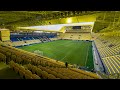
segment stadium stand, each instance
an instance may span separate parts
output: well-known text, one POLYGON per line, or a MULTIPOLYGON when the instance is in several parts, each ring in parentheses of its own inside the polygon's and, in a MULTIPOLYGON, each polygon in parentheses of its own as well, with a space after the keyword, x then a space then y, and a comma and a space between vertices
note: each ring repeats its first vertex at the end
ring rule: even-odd
POLYGON ((58 40, 58 38, 48 38, 52 41, 58 40))
POLYGON ((16 46, 14 47, 18 46, 22 46, 34 44, 44 42, 48 42, 54 40, 58 40, 56 37, 56 33, 39 33, 41 34, 33 33, 26 33, 28 34, 24 33, 20 33, 16 34, 17 33, 11 33, 10 40, 12 41, 4 42, 4 43, 11 46, 16 46))
POLYGON ((4 41, 3 43, 9 46, 14 46, 12 42, 13 41, 4 41))
POLYGON ((21 46, 28 45, 23 41, 17 41, 12 43, 14 47, 15 46, 21 46))
POLYGON ((61 39, 65 39, 78 40, 91 40, 91 38, 92 38, 90 33, 63 33, 61 34, 60 35, 61 39))
POLYGON ((0 53, 0 62, 6 62, 6 56, 4 54, 0 53))
POLYGON ((12 61, 10 61, 9 64, 12 69, 22 77, 20 78, 27 79, 39 79, 41 78, 37 75, 35 74, 31 74, 33 73, 22 66, 12 61))
POLYGON ((120 50, 119 45, 120 47, 120 43, 119 40, 120 42, 120 37, 118 36, 113 36, 113 34, 112 33, 108 35, 109 34, 103 34, 103 32, 100 36, 95 39, 95 43, 97 47, 101 57, 102 57, 102 59, 104 63, 108 70, 108 72, 109 74, 120 73, 120 68, 119 70, 120 63, 120 59, 119 61, 120 57, 119 58, 120 54, 119 56, 120 53, 119 52, 120 50))

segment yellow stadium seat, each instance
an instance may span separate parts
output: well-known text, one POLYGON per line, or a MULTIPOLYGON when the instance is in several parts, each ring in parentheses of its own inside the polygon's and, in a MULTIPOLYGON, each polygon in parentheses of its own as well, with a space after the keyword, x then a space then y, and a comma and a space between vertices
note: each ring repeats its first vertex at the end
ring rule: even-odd
POLYGON ((33 79, 32 75, 25 74, 25 79, 33 79))
POLYGON ((32 73, 34 73, 35 74, 37 70, 37 69, 34 65, 32 68, 32 73))
POLYGON ((48 79, 56 79, 56 77, 54 75, 50 74, 48 74, 48 79))
POLYGON ((21 70, 19 70, 19 73, 22 78, 25 76, 25 72, 21 70))
POLYGON ((30 70, 32 70, 32 65, 31 64, 27 64, 26 67, 30 70))
POLYGON ((31 71, 27 70, 25 70, 25 73, 29 75, 33 74, 32 73, 31 71))
POLYGON ((18 73, 19 72, 19 68, 18 67, 14 67, 15 72, 18 73))
POLYGON ((37 75, 41 77, 42 75, 42 70, 38 68, 36 72, 37 74, 37 75))
POLYGON ((38 75, 34 74, 32 76, 33 79, 41 79, 38 75))
POLYGON ((6 56, 4 54, 0 53, 0 61, 5 62, 6 62, 6 56))
POLYGON ((48 79, 48 73, 46 71, 42 71, 41 73, 42 75, 43 80, 44 79, 48 79))
POLYGON ((17 63, 21 64, 22 60, 20 57, 17 57, 16 62, 17 60, 17 63))
POLYGON ((11 59, 14 61, 16 61, 16 55, 11 55, 11 59))

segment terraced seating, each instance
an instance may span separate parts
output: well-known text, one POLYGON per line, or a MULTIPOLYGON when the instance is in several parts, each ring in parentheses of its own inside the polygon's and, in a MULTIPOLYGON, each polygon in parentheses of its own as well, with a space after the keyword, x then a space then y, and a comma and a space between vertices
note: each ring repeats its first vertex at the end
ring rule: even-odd
POLYGON ((100 79, 100 76, 98 75, 95 74, 97 73, 93 73, 86 71, 85 71, 78 69, 74 68, 70 68, 70 69, 79 73, 81 73, 92 78, 99 79, 100 79))
POLYGON ((71 33, 61 33, 60 36, 62 39, 71 39, 70 36, 71 38, 71 33))
POLYGON ((39 76, 43 79, 56 79, 56 77, 54 75, 50 74, 49 74, 44 70, 42 70, 36 66, 29 64, 24 67, 28 68, 31 72, 32 71, 33 74, 37 74, 39 76))
POLYGON ((4 54, 0 53, 0 62, 6 62, 6 56, 4 54))
POLYGON ((110 36, 112 37, 108 36, 107 38, 107 36, 102 36, 96 40, 95 41, 97 47, 99 51, 102 58, 112 56, 119 54, 120 48, 119 49, 120 45, 120 38, 118 37, 113 36, 115 37, 110 36), (105 37, 104 38, 103 40, 103 37, 105 37), (101 38, 101 37, 102 37, 102 38, 101 38))
POLYGON ((13 46, 13 43, 10 41, 7 41, 3 42, 3 43, 9 46, 13 46))
POLYGON ((58 40, 58 38, 48 38, 52 41, 58 40))
POLYGON ((29 44, 27 45, 32 44, 38 43, 42 42, 38 39, 36 40, 26 40, 26 44, 29 44))
POLYGON ((115 55, 117 56, 112 56, 104 58, 103 57, 103 62, 104 62, 108 70, 108 72, 109 74, 120 73, 120 55, 115 55))
POLYGON ((107 67, 108 73, 109 74, 120 73, 120 66, 119 68, 120 64, 119 58, 120 59, 119 57, 120 53, 120 36, 118 36, 111 34, 104 34, 106 35, 101 35, 97 38, 95 39, 95 43, 99 52, 100 55, 103 61, 103 64, 104 62, 106 69, 107 67))
POLYGON ((23 41, 15 41, 14 43, 13 41, 13 46, 17 46, 28 45, 23 41))
POLYGON ((86 72, 85 74, 84 71, 80 72, 78 69, 78 72, 73 69, 69 68, 69 69, 64 68, 60 68, 48 67, 49 66, 45 67, 42 66, 38 65, 40 66, 36 66, 29 64, 25 66, 34 73, 38 73, 36 74, 40 76, 44 78, 42 79, 52 79, 50 78, 55 79, 59 79, 57 78, 62 79, 92 79, 96 78, 99 79, 99 76, 95 75, 97 74, 88 73, 86 72), (87 73, 87 75, 86 74, 87 73))
POLYGON ((38 39, 36 39, 32 41, 35 43, 40 43, 42 42, 38 39))
POLYGON ((58 73, 59 73, 68 78, 73 79, 91 79, 98 78, 96 79, 101 78, 95 74, 93 75, 95 76, 91 76, 88 72, 87 74, 87 76, 84 70, 82 73, 78 70, 80 69, 77 70, 80 72, 75 71, 76 69, 77 68, 67 68, 69 69, 65 68, 48 68, 51 69, 53 72, 53 70, 58 73), (75 69, 75 70, 74 70, 74 69, 75 69))
POLYGON ((64 33, 59 36, 63 39, 67 39, 78 40, 91 40, 92 38, 90 33, 64 33))
POLYGON ((32 72, 26 69, 22 66, 18 64, 13 61, 10 61, 9 64, 12 69, 22 77, 20 78, 27 79, 39 79, 41 78, 37 75, 36 74, 32 74, 32 72))
POLYGON ((28 40, 16 41, 11 42, 11 41, 4 42, 4 44, 11 46, 20 46, 32 44, 38 43, 42 42, 38 39, 33 39, 35 40, 28 40))
POLYGON ((91 40, 92 38, 90 33, 82 33, 80 39, 81 40, 91 40))

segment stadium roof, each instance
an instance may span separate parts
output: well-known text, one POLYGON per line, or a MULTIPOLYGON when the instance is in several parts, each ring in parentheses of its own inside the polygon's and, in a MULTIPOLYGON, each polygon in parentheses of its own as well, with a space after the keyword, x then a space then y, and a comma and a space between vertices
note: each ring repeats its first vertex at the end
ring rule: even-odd
MULTIPOLYGON (((120 11, 0 11, 0 28, 4 28, 9 29, 12 31, 18 30, 17 26, 18 27, 23 27, 36 26, 40 26, 41 24, 42 28, 44 25, 50 25, 50 27, 50 28, 52 27, 51 25, 60 24, 67 24, 72 22, 70 21, 66 22, 68 18, 72 18, 73 22, 71 23, 88 22, 95 22, 95 23, 94 27, 95 26, 93 31, 99 31, 105 27, 105 28, 109 26, 108 25, 112 23, 112 22, 116 23, 120 22, 119 15, 120 17, 120 11)), ((55 29, 54 28, 52 28, 57 31, 60 29, 56 29, 61 27, 57 25, 55 29)), ((36 27, 36 28, 40 30, 40 28, 36 27)), ((45 28, 44 26, 43 30, 45 28)), ((52 29, 48 29, 50 30, 52 29)))
POLYGON ((50 31, 60 31, 62 27, 67 26, 79 26, 88 25, 92 25, 93 27, 94 23, 95 22, 82 22, 80 23, 75 23, 63 24, 49 25, 40 26, 36 26, 24 27, 17 27, 20 29, 25 29, 23 30, 28 29, 34 30, 47 31, 45 30, 50 31))
POLYGON ((6 27, 8 28, 10 26, 15 26, 13 27, 18 26, 16 27, 21 26, 32 26, 39 25, 43 25, 45 24, 41 21, 50 20, 62 18, 64 18, 76 16, 80 16, 84 15, 91 14, 95 13, 95 11, 0 11, 0 27, 6 27))

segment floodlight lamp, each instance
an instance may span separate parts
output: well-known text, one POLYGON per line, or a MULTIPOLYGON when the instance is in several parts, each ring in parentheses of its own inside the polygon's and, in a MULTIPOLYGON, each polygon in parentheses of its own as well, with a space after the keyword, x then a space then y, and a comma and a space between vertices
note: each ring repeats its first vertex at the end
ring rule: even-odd
POLYGON ((72 21, 72 19, 70 18, 68 18, 67 23, 71 23, 72 21))

